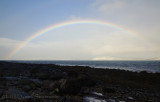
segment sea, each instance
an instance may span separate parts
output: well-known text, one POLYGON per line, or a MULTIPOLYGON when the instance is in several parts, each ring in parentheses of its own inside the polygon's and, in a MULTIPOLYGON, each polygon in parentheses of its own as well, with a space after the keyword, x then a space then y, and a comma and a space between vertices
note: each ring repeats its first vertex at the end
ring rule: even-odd
POLYGON ((93 68, 97 68, 112 69, 116 69, 132 71, 137 72, 146 71, 152 73, 160 73, 160 61, 86 61, 64 60, 65 61, 59 60, 42 60, 44 61, 40 60, 24 61, 25 60, 21 61, 23 60, 19 61, 11 61, 13 62, 24 63, 41 64, 54 64, 64 66, 88 66, 93 68))

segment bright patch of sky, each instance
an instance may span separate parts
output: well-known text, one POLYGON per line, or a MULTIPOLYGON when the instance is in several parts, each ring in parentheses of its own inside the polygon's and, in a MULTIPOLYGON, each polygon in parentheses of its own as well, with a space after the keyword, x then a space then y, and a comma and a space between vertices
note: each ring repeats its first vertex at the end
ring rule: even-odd
POLYGON ((160 9, 160 0, 1 0, 0 3, 0 56, 1 61, 7 58, 13 60, 147 60, 160 60, 160 15, 159 11, 160 9), (35 33, 47 27, 61 22, 75 20, 92 20, 99 20, 105 22, 111 22, 111 23, 128 29, 132 32, 136 32, 136 34, 131 34, 128 32, 123 30, 123 31, 114 27, 107 26, 95 24, 79 24, 66 26, 46 33, 36 38, 30 42, 25 46, 18 51, 9 58, 8 57, 15 49, 20 44, 35 33))

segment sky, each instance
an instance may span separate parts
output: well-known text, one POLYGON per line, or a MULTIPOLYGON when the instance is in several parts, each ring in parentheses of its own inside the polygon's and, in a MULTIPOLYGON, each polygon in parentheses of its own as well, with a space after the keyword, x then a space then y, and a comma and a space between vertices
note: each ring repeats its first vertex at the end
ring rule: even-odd
POLYGON ((0 0, 0 60, 160 60, 160 14, 159 12, 160 8, 160 0, 0 0), (38 32, 42 31, 48 27, 60 24, 64 24, 64 22, 72 22, 77 21, 80 23, 69 24, 64 25, 66 26, 60 26, 55 29, 50 29, 50 30, 31 39, 32 36, 38 32), (94 23, 81 23, 83 21, 90 21, 94 23), (95 23, 96 21, 105 23, 106 24, 99 23, 95 23))

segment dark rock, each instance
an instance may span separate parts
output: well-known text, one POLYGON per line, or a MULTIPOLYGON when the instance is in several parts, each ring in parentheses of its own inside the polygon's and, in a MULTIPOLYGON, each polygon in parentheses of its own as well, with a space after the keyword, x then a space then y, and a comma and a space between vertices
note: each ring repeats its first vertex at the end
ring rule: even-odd
POLYGON ((85 94, 89 94, 90 90, 88 87, 82 87, 80 91, 80 94, 84 95, 85 94))
POLYGON ((57 93, 59 93, 59 88, 56 88, 55 91, 57 93))
POLYGON ((44 80, 42 84, 43 88, 48 88, 50 83, 53 81, 48 80, 44 80))
POLYGON ((2 77, 0 77, 0 81, 6 81, 6 78, 2 77))
POLYGON ((68 74, 69 77, 71 77, 75 78, 79 76, 79 74, 75 71, 69 71, 68 74))
POLYGON ((22 87, 23 90, 27 92, 31 90, 32 88, 28 85, 26 85, 22 87))
POLYGON ((70 77, 66 79, 62 79, 59 81, 60 85, 60 92, 62 93, 66 93, 75 94, 79 93, 82 87, 90 87, 95 85, 96 83, 97 82, 93 80, 85 75, 79 75, 77 76, 76 74, 76 77, 70 77))
POLYGON ((24 76, 30 77, 31 75, 30 71, 29 70, 25 70, 23 73, 24 76))
POLYGON ((60 86, 60 92, 63 93, 76 94, 80 92, 81 86, 80 82, 77 80, 63 80, 63 81, 60 86))
POLYGON ((91 87, 96 85, 97 82, 95 82, 97 81, 92 78, 86 75, 82 74, 80 74, 77 80, 81 83, 81 86, 91 87))
POLYGON ((29 70, 31 74, 33 74, 37 73, 39 69, 37 67, 33 67, 29 70))
POLYGON ((57 81, 45 80, 44 79, 42 86, 44 89, 48 89, 52 90, 58 88, 58 86, 59 86, 57 81))
POLYGON ((11 100, 5 100, 5 102, 14 102, 11 100))
POLYGON ((64 88, 65 84, 66 86, 67 79, 63 79, 59 80, 60 87, 61 89, 64 88))
POLYGON ((35 77, 39 79, 45 80, 50 79, 54 80, 58 80, 66 76, 66 74, 58 69, 51 68, 47 67, 43 67, 38 69, 36 68, 33 69, 29 72, 31 72, 33 77, 35 77))
POLYGON ((61 83, 60 88, 60 92, 65 93, 75 94, 79 93, 82 87, 86 87, 91 86, 95 84, 94 82, 88 79, 70 79, 66 80, 63 80, 61 83))
POLYGON ((55 89, 56 87, 56 83, 55 82, 51 82, 49 85, 50 90, 51 89, 55 89))
POLYGON ((116 91, 114 87, 105 87, 101 90, 105 93, 115 93, 116 91))
POLYGON ((57 72, 59 73, 52 73, 49 78, 53 80, 57 80, 62 78, 66 76, 66 74, 61 72, 57 72))
POLYGON ((42 85, 42 81, 39 79, 30 79, 32 82, 38 86, 41 86, 42 85))
POLYGON ((6 82, 5 79, 2 81, 0 81, 0 88, 4 86, 6 86, 6 82))
MULTIPOLYGON (((43 97, 44 93, 44 92, 43 92, 39 89, 35 90, 31 90, 30 93, 31 96, 37 98, 41 98, 42 95, 43 97)), ((47 93, 45 93, 45 94, 46 94, 47 93)))
POLYGON ((76 97, 72 97, 74 96, 70 97, 66 97, 65 99, 65 102, 81 102, 80 98, 76 97))
POLYGON ((23 85, 27 85, 33 88, 38 87, 40 87, 42 85, 42 81, 38 79, 34 79, 26 77, 22 77, 19 81, 19 85, 20 83, 23 87, 23 85))
POLYGON ((9 76, 5 77, 6 80, 13 81, 17 81, 21 79, 18 77, 9 76))
POLYGON ((23 85, 29 85, 34 82, 32 81, 28 78, 22 78, 19 82, 23 85))
POLYGON ((3 91, 5 90, 1 89, 0 90, 0 97, 3 95, 3 91))
POLYGON ((27 93, 21 90, 13 88, 9 88, 3 95, 3 98, 10 99, 16 99, 21 100, 25 100, 30 98, 30 95, 27 93), (6 96, 6 97, 5 98, 5 96, 6 96))
POLYGON ((35 77, 43 80, 48 79, 50 78, 50 74, 48 73, 47 73, 39 72, 41 73, 37 73, 34 75, 35 77))
MULTIPOLYGON (((40 99, 42 100, 38 100, 41 102, 54 102, 54 101, 47 99, 40 99)), ((39 101, 37 101, 37 102, 38 102, 39 101)))

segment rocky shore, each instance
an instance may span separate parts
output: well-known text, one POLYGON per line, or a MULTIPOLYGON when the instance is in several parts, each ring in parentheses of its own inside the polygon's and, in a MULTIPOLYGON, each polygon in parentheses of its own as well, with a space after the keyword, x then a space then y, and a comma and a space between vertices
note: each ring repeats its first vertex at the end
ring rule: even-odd
POLYGON ((98 69, 82 66, 62 66, 50 64, 30 64, 16 63, 0 61, 0 102, 160 102, 160 73, 148 73, 144 71, 139 73, 135 72, 131 72, 122 70, 104 69, 98 69))

